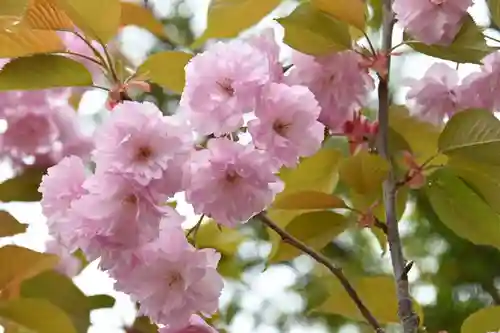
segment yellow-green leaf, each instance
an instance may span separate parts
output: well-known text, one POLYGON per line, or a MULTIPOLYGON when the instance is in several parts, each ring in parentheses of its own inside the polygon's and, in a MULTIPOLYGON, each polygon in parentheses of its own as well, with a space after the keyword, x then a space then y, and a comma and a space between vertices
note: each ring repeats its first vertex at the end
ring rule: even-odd
POLYGON ((474 188, 495 211, 500 214, 500 166, 481 163, 475 161, 454 156, 449 160, 448 165, 452 170, 474 188))
POLYGON ((65 12, 58 7, 56 3, 57 0, 32 0, 23 19, 23 23, 34 29, 49 30, 55 30, 70 31, 74 30, 74 24, 65 12))
POLYGON ((498 0, 488 0, 487 3, 490 11, 490 15, 493 22, 498 26, 500 26, 500 1, 498 0))
POLYGON ((0 184, 0 201, 4 202, 17 201, 38 201, 41 199, 41 195, 38 190, 42 177, 45 171, 43 169, 29 168, 24 170, 21 174, 13 178, 7 180, 0 184))
POLYGON ((59 8, 61 8, 76 25, 79 28, 90 37, 105 43, 109 41, 117 32, 120 25, 121 8, 119 0, 108 0, 104 1, 100 0, 55 0, 59 8))
POLYGON ((143 316, 139 316, 141 317, 136 317, 136 318, 131 328, 132 328, 134 332, 143 333, 157 333, 159 327, 150 321, 149 317, 143 316))
POLYGON ((457 155, 480 162, 495 164, 500 166, 500 154, 497 153, 500 149, 500 121, 490 111, 484 110, 468 110, 455 114, 446 125, 439 139, 439 147, 440 151, 447 155, 457 155))
POLYGON ((134 25, 146 29, 155 35, 163 39, 167 39, 164 29, 163 24, 159 21, 158 21, 150 10, 140 5, 134 3, 126 2, 121 2, 121 26, 134 25))
POLYGON ((96 295, 88 296, 88 299, 90 303, 90 307, 93 311, 95 309, 110 308, 114 306, 116 301, 112 296, 103 294, 100 294, 96 295))
MULTIPOLYGON (((345 216, 329 211, 317 211, 302 214, 293 219, 285 228, 286 231, 310 247, 316 250, 320 250, 324 247, 347 228, 348 222, 345 216)), ((294 247, 277 239, 273 241, 273 248, 277 249, 272 251, 273 255, 269 260, 271 262, 277 262, 290 260, 302 253, 294 247)))
POLYGON ((4 237, 11 236, 21 233, 25 232, 27 228, 28 227, 24 224, 19 223, 12 215, 5 211, 0 211, 0 237, 4 237))
POLYGON ((328 0, 311 0, 312 4, 322 11, 363 31, 364 31, 365 27, 365 3, 361 0, 338 0, 334 1, 328 0))
MULTIPOLYGON (((382 323, 399 323, 398 310, 398 300, 396 294, 395 282, 393 276, 374 276, 350 280, 354 288, 364 304, 376 319, 382 323)), ((352 299, 338 281, 330 278, 329 285, 329 298, 315 310, 316 312, 336 314, 355 320, 362 321, 366 321, 355 304, 352 299)), ((422 308, 415 302, 413 302, 415 312, 419 315, 421 324, 423 322, 423 315, 422 308)))
POLYGON ((25 11, 28 7, 29 0, 3 0, 1 1, 0 10, 0 17, 2 18, 7 17, 16 18, 20 18, 24 15, 25 11))
MULTIPOLYGON (((409 115, 407 108, 403 106, 391 106, 389 116, 390 127, 397 133, 402 136, 409 145, 418 163, 422 163, 426 161, 431 157, 436 155, 438 151, 438 139, 441 132, 439 128, 429 123, 421 121, 418 119, 409 115)), ((445 164, 447 159, 445 155, 438 155, 430 165, 445 164)))
POLYGON ((145 60, 145 62, 138 68, 137 73, 144 76, 151 81, 171 90, 181 95, 185 85, 185 72, 184 68, 194 55, 188 53, 176 51, 166 51, 154 54, 145 60))
POLYGON ((351 38, 349 29, 347 24, 327 15, 314 7, 309 3, 301 3, 289 16, 276 20, 283 26, 285 30, 284 42, 291 47, 306 54, 318 56, 325 55, 338 51, 350 49, 351 45, 351 38))
POLYGON ((500 306, 493 306, 491 307, 483 308, 466 318, 462 325, 460 333, 473 333, 484 332, 493 333, 500 332, 500 306))
POLYGON ((39 299, 20 298, 15 300, 0 302, 0 317, 23 328, 36 333, 77 333, 68 316, 60 309, 48 301, 39 299))
POLYGON ((405 34, 404 39, 409 42, 408 45, 418 52, 434 57, 461 63, 473 63, 480 64, 481 60, 488 54, 495 50, 487 45, 485 39, 480 28, 478 27, 470 16, 466 16, 463 25, 452 43, 448 46, 434 45, 427 45, 423 43, 412 41, 412 38, 405 34))
POLYGON ((0 248, 0 267, 3 267, 0 271, 0 291, 7 289, 12 286, 17 285, 24 280, 32 277, 44 271, 54 268, 59 261, 58 257, 54 255, 36 252, 26 248, 13 245, 8 245, 0 248))
POLYGON ((83 64, 64 56, 45 54, 39 54, 28 57, 16 58, 7 63, 0 72, 0 91, 11 90, 35 90, 60 87, 88 86, 93 85, 92 76, 83 64))
POLYGON ((65 47, 61 40, 55 31, 33 30, 23 26, 16 29, 8 29, 0 31, 0 58, 12 58, 30 55, 39 53, 58 52, 64 51, 65 47))
POLYGON ((282 0, 212 0, 208 9, 207 22, 207 27, 201 37, 196 40, 192 47, 197 48, 203 44, 207 40, 213 38, 231 38, 235 37, 242 31, 247 29, 256 24, 278 6, 282 0))
POLYGON ((66 276, 53 271, 48 271, 37 275, 30 279, 23 282, 21 286, 21 297, 44 300, 48 301, 62 310, 67 314, 72 322, 74 327, 78 333, 86 333, 90 325, 90 311, 91 309, 90 302, 86 295, 75 285, 71 279, 66 276))
MULTIPOLYGON (((303 159, 296 168, 282 168, 279 176, 285 184, 285 190, 277 195, 275 201, 279 201, 282 198, 295 192, 308 191, 317 191, 327 193, 332 193, 338 182, 338 167, 343 155, 339 150, 324 147, 313 156, 303 159)), ((283 210, 275 209, 271 206, 268 212, 267 216, 281 227, 285 227, 293 218, 308 210, 283 210)), ((276 242, 280 237, 275 233, 270 233, 271 242, 276 242)), ((275 253, 271 253, 271 258, 275 253)))
POLYGON ((210 220, 202 224, 199 228, 196 234, 196 244, 198 248, 214 248, 224 254, 233 255, 240 244, 245 238, 238 230, 229 228, 219 225, 213 220, 210 220))
POLYGON ((319 210, 339 208, 346 208, 344 201, 340 198, 334 195, 316 191, 300 191, 302 192, 297 192, 281 197, 273 203, 273 208, 287 210, 319 210))
POLYGON ((386 160, 379 156, 362 150, 361 152, 344 160, 340 166, 340 180, 359 194, 370 195, 379 191, 384 180, 387 178, 390 167, 386 160))
POLYGON ((436 214, 443 223, 456 234, 461 237, 470 241, 475 244, 484 245, 488 245, 500 248, 500 216, 477 194, 461 180, 457 177, 448 169, 441 169, 433 173, 429 179, 429 183, 425 189, 425 192, 436 214))

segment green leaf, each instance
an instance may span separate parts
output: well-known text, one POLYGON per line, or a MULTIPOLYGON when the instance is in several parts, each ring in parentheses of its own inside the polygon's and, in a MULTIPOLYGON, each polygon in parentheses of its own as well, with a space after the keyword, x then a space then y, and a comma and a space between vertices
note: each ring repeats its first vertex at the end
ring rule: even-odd
POLYGON ((72 322, 74 327, 78 333, 86 333, 90 325, 90 304, 89 300, 83 292, 75 285, 71 279, 66 276, 53 271, 46 271, 28 280, 24 281, 21 287, 21 296, 26 298, 37 299, 42 299, 48 301, 62 310, 68 315, 72 322))
POLYGON ((469 316, 463 323, 461 329, 460 333, 469 333, 488 332, 495 333, 500 331, 500 306, 493 306, 491 307, 483 308, 469 316))
POLYGON ((56 266, 60 259, 55 255, 36 252, 26 248, 13 245, 8 245, 0 248, 0 267, 3 267, 0 271, 0 291, 17 285, 23 281, 32 277, 44 271, 52 269, 56 266))
MULTIPOLYGON (((324 147, 313 156, 303 159, 296 168, 281 168, 279 176, 285 184, 285 190, 278 194, 275 199, 275 203, 288 195, 296 192, 307 191, 317 191, 327 193, 332 193, 338 182, 338 167, 343 155, 338 150, 324 147)), ((283 228, 295 217, 307 211, 308 210, 291 210, 287 211, 283 210, 275 209, 272 205, 267 215, 271 220, 283 228)), ((278 242, 279 236, 275 233, 270 233, 271 242, 278 242)), ((270 258, 275 254, 271 253, 270 258)))
POLYGON ((439 147, 440 151, 447 155, 452 156, 457 155, 480 162, 500 165, 500 154, 498 154, 500 147, 500 121, 490 111, 474 109, 476 110, 469 110, 457 113, 449 120, 439 138, 439 147))
POLYGON ((487 55, 495 50, 487 45, 485 39, 480 28, 475 23, 469 15, 465 19, 463 25, 452 43, 448 46, 434 45, 428 45, 418 42, 413 42, 411 37, 405 34, 404 39, 406 41, 412 41, 407 44, 416 51, 433 57, 460 63, 471 63, 480 64, 482 59, 487 55))
POLYGON ((500 26, 500 0, 488 0, 487 2, 490 12, 492 21, 498 26, 500 26))
POLYGON ((472 186, 476 192, 480 194, 493 210, 500 214, 500 166, 481 163, 475 161, 454 156, 449 160, 448 165, 454 172, 472 186))
POLYGON ((429 178, 429 183, 425 189, 425 192, 436 214, 444 224, 456 234, 461 237, 479 245, 489 245, 500 248, 500 218, 484 200, 448 169, 440 169, 432 174, 429 178))
POLYGON ((25 202, 38 201, 41 199, 41 195, 38 191, 38 188, 45 170, 33 168, 28 168, 21 174, 13 178, 7 180, 0 184, 0 201, 4 202, 17 201, 25 202))
POLYGON ((7 237, 26 232, 27 226, 24 224, 19 223, 11 214, 5 211, 0 211, 0 237, 7 237))
POLYGON ((69 17, 76 25, 78 27, 90 37, 104 43, 108 42, 117 32, 120 25, 121 8, 119 0, 108 0, 104 1, 100 0, 55 0, 59 8, 63 9, 69 17))
POLYGON ((45 54, 32 55, 33 56, 14 59, 7 63, 0 72, 0 91, 11 90, 35 90, 62 87, 91 86, 93 83, 91 75, 83 64, 64 56, 45 54))
POLYGON ((201 37, 199 37, 191 47, 196 48, 200 47, 206 40, 213 38, 232 38, 237 36, 242 31, 247 29, 256 24, 278 6, 282 0, 212 0, 208 10, 207 23, 207 27, 201 37))
POLYGON ((234 255, 242 241, 245 239, 245 236, 235 229, 229 228, 219 225, 213 220, 210 220, 202 224, 199 228, 196 234, 196 244, 198 248, 214 248, 226 255, 234 255))
POLYGON ((157 333, 158 331, 158 326, 151 322, 152 321, 148 318, 150 317, 143 316, 139 316, 141 317, 136 317, 136 318, 132 326, 132 332, 145 333, 157 333))
POLYGON ((365 5, 363 1, 359 0, 338 0, 334 1, 326 0, 312 0, 311 3, 316 7, 322 11, 326 13, 363 31, 364 31, 365 27, 365 5))
POLYGON ((344 201, 340 198, 334 195, 316 191, 300 191, 302 192, 297 192, 281 197, 272 204, 275 209, 292 210, 319 210, 339 208, 346 208, 344 201))
POLYGON ((184 68, 194 55, 188 53, 177 51, 165 51, 163 52, 155 53, 145 60, 144 64, 141 64, 137 71, 138 75, 143 75, 150 80, 171 90, 176 93, 181 94, 185 85, 185 73, 184 68))
POLYGON ((106 308, 110 308, 114 306, 115 304, 115 300, 116 299, 111 296, 103 294, 88 296, 88 297, 90 305, 90 309, 94 310, 97 309, 106 308))
POLYGON ((362 150, 361 152, 344 160, 340 166, 340 180, 347 185, 353 190, 360 194, 369 196, 375 193, 378 193, 384 180, 387 178, 390 167, 386 160, 379 156, 362 150))
POLYGON ((23 26, 13 30, 5 29, 0 31, 0 58, 12 58, 24 56, 41 53, 56 52, 60 52, 65 50, 65 46, 55 31, 34 30, 23 26))
MULTIPOLYGON (((319 211, 315 212, 310 212, 302 214, 293 219, 285 228, 286 231, 310 247, 316 250, 320 250, 345 230, 348 226, 348 222, 345 216, 329 211, 319 211)), ((273 248, 277 249, 271 252, 273 253, 269 260, 272 263, 289 260, 301 254, 299 250, 292 246, 279 240, 273 240, 273 248)))
MULTIPOLYGON (((408 109, 403 106, 395 105, 390 107, 389 117, 390 127, 397 133, 402 136, 409 145, 418 163, 422 163, 426 161, 431 157, 436 155, 438 151, 438 140, 441 130, 437 127, 427 122, 421 121, 415 117, 410 116, 408 109)), ((437 165, 446 163, 447 158, 443 155, 439 155, 428 165, 437 165)))
MULTIPOLYGON (((367 277, 351 280, 354 288, 364 304, 376 319, 382 323, 399 323, 398 310, 398 300, 396 294, 395 282, 393 276, 374 276, 372 277, 367 277)), ((366 321, 355 304, 352 299, 338 281, 338 280, 329 278, 329 298, 314 311, 318 312, 336 314, 355 320, 362 321, 366 321)), ((414 309, 421 319, 420 322, 423 323, 423 315, 422 308, 415 302, 413 302, 414 309)))
POLYGON ((168 38, 164 30, 164 27, 162 23, 156 19, 151 10, 148 9, 140 5, 135 3, 125 2, 121 2, 121 25, 123 26, 132 25, 140 27, 149 31, 155 35, 163 39, 167 39, 168 38))
POLYGON ((377 30, 381 27, 382 21, 382 11, 383 13, 382 4, 382 0, 368 0, 369 5, 372 10, 371 16, 368 21, 368 24, 372 29, 377 30))
POLYGON ((347 24, 325 14, 308 3, 302 3, 288 16, 276 20, 285 28, 284 42, 291 47, 306 54, 318 56, 330 54, 330 53, 350 49, 351 45, 351 41, 350 32, 347 24))
POLYGON ((0 318, 2 318, 20 326, 32 332, 41 333, 77 333, 68 316, 60 309, 48 301, 39 299, 20 298, 15 300, 0 302, 0 318))

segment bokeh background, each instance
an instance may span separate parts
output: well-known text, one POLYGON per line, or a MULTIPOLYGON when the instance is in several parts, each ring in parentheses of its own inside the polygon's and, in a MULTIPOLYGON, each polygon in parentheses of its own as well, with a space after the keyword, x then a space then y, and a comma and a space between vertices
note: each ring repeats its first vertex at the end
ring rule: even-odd
MULTIPOLYGON (((267 267, 265 259, 271 248, 266 240, 267 234, 256 224, 250 223, 241 229, 249 238, 239 244, 236 257, 226 273, 227 282, 221 300, 220 316, 217 320, 226 331, 232 333, 325 333, 329 332, 348 333, 373 332, 369 327, 335 315, 317 314, 309 310, 325 296, 320 284, 316 282, 315 265, 309 258, 301 256, 291 262, 267 267)), ((450 333, 458 333, 462 322, 469 314, 488 304, 500 304, 500 251, 475 245, 454 235, 436 218, 423 198, 412 197, 400 226, 408 258, 416 262, 409 275, 413 297, 423 306, 427 331, 433 333, 446 329, 450 333), (428 213, 417 215, 416 206, 428 213)), ((145 30, 132 26, 124 28, 117 41, 120 49, 133 64, 138 65, 152 52, 174 49, 184 50, 204 31, 209 0, 150 0, 145 3, 165 26, 169 41, 161 41, 145 30)), ((391 267, 388 258, 373 235, 363 230, 346 231, 326 248, 325 254, 352 274, 375 274, 390 273, 391 267)), ((126 295, 113 291, 113 280, 97 268, 98 262, 93 262, 73 280, 87 294, 107 293, 118 300, 113 308, 92 311, 90 333, 107 333, 124 332, 124 327, 133 324, 135 317, 135 306, 126 295)), ((20 221, 29 225, 27 233, 3 240, 3 244, 12 243, 42 251, 48 234, 39 203, 10 203, 2 205, 20 221)), ((404 77, 420 78, 431 64, 440 60, 416 53, 406 48, 401 48, 402 55, 394 60, 392 70, 392 96, 395 103, 404 103, 404 77)), ((86 92, 78 108, 79 118, 90 134, 106 112, 103 106, 107 96, 100 90, 86 92)), ((291 50, 281 43, 283 32, 274 19, 288 14, 297 6, 297 1, 283 1, 282 5, 255 27, 242 34, 257 34, 263 29, 272 27, 282 47, 282 61, 288 64, 291 50)), ((153 101, 167 114, 176 113, 178 96, 172 95, 155 86, 152 92, 140 98, 153 101)), ((477 24, 488 29, 486 33, 499 38, 498 27, 491 26, 488 10, 483 0, 476 0, 470 12, 477 24)), ((188 226, 194 224, 198 218, 180 194, 176 198, 179 212, 186 217, 188 226)), ((1 165, 0 177, 5 180, 13 175, 8 165, 1 165)), ((476 69, 474 65, 460 65, 459 72, 462 77, 476 69)), ((377 46, 380 37, 375 29, 368 34, 377 46)), ((394 42, 398 43, 403 33, 397 27, 394 42)), ((375 27, 379 13, 372 13, 372 22, 375 27)), ((367 105, 373 107, 376 100, 374 95, 367 105)), ((396 325, 392 331, 398 332, 396 325)))

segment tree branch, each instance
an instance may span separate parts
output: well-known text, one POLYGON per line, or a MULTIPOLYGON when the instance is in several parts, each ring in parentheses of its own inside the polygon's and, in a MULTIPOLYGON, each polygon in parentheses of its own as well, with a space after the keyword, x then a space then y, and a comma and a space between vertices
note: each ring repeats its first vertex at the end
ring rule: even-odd
MULTIPOLYGON (((413 333, 417 332, 419 324, 419 319, 417 314, 413 310, 413 306, 409 291, 408 274, 408 269, 403 255, 402 244, 400 237, 396 212, 396 195, 397 189, 395 176, 392 167, 388 178, 383 184, 384 204, 386 213, 387 233, 392 265, 396 281, 396 288, 398 300, 398 312, 400 320, 403 326, 404 333, 413 333)), ((392 160, 388 150, 389 118, 389 108, 390 104, 389 93, 390 52, 392 48, 392 40, 394 21, 394 17, 392 9, 392 0, 383 0, 382 50, 387 56, 387 76, 383 77, 378 76, 380 81, 378 86, 379 108, 378 116, 379 124, 379 129, 378 148, 381 155, 392 165, 392 160)))
POLYGON ((283 241, 298 249, 312 258, 319 263, 323 265, 331 272, 335 275, 356 305, 360 312, 370 325, 374 328, 376 333, 385 333, 376 319, 363 303, 356 291, 345 276, 340 268, 336 267, 324 256, 309 247, 281 228, 268 218, 263 212, 255 216, 255 217, 259 219, 267 226, 278 234, 283 241))

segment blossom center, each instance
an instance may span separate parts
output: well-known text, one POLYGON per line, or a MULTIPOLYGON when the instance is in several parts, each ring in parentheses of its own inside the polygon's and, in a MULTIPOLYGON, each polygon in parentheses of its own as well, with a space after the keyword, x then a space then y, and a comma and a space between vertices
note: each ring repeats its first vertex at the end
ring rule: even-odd
POLYGON ((226 174, 225 178, 227 182, 232 184, 236 182, 237 182, 237 180, 241 178, 239 174, 237 172, 230 170, 226 173, 226 174))
POLYGON ((129 194, 123 199, 123 203, 127 205, 131 205, 135 206, 136 205, 138 200, 136 195, 134 194, 129 194))
POLYGON ((173 287, 178 286, 178 285, 183 283, 183 281, 184 281, 182 276, 179 272, 175 271, 168 275, 166 280, 169 287, 173 287))
POLYGON ((227 78, 225 78, 223 79, 217 82, 217 83, 222 90, 230 96, 233 96, 235 92, 234 88, 232 86, 232 80, 227 78))
POLYGON ((149 160, 153 153, 151 148, 146 146, 145 146, 138 148, 136 155, 136 160, 140 161, 144 161, 149 160))
POLYGON ((439 6, 445 3, 447 1, 445 0, 428 0, 433 4, 439 6))
POLYGON ((283 137, 286 137, 289 127, 290 129, 290 124, 287 124, 280 121, 276 121, 273 125, 273 130, 279 135, 283 137))

